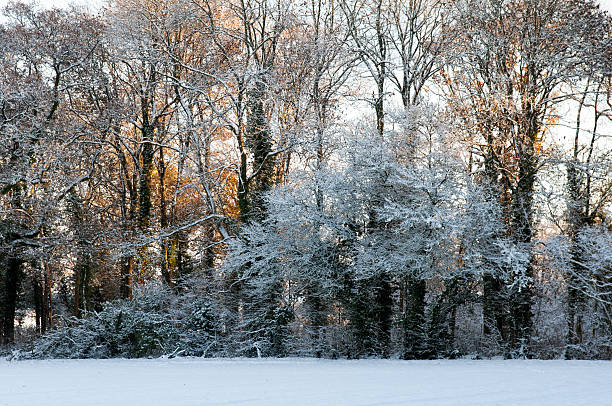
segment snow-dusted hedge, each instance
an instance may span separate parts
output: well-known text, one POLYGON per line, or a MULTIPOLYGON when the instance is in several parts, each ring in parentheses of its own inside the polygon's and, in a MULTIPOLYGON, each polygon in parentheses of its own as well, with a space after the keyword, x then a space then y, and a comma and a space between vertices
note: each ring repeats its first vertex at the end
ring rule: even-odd
POLYGON ((212 353, 216 346, 216 330, 219 325, 214 306, 200 298, 189 295, 180 297, 172 294, 168 289, 157 288, 139 292, 131 300, 117 300, 105 304, 101 312, 87 312, 83 318, 72 317, 63 319, 63 326, 50 331, 36 341, 31 353, 34 358, 74 358, 153 357, 171 354, 196 355, 200 356, 212 353))

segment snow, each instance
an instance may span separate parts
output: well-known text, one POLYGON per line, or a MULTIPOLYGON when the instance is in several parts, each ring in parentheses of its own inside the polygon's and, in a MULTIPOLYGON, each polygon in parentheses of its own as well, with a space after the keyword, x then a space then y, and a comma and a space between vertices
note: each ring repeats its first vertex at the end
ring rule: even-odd
POLYGON ((297 406, 301 405, 368 406, 380 405, 425 406, 531 405, 538 406, 612 405, 612 363, 592 361, 473 360, 415 361, 379 360, 340 361, 305 359, 230 359, 188 359, 114 360, 88 360, 0 361, 0 405, 21 406, 33 405, 56 406, 87 405, 123 406, 150 405, 196 406, 234 405, 297 406))

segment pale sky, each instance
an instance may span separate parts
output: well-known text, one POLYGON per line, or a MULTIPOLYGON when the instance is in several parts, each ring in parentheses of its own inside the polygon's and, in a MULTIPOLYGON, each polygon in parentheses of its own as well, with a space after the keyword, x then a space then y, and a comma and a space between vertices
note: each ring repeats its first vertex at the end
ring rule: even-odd
POLYGON ((612 13, 612 0, 601 0, 600 3, 601 7, 606 10, 612 13))
MULTIPOLYGON (((39 4, 45 7, 57 7, 62 8, 67 6, 70 4, 74 4, 88 6, 93 8, 97 7, 101 4, 103 4, 103 0, 35 0, 34 2, 39 4)), ((10 0, 0 0, 0 7, 4 7, 10 0)), ((25 0, 24 2, 29 3, 29 0, 25 0)), ((607 0, 611 2, 612 0, 607 0)))
MULTIPOLYGON (((64 7, 72 3, 80 5, 87 5, 93 7, 95 7, 103 3, 103 0, 38 0, 38 3, 44 6, 51 7, 53 6, 58 7, 64 7)), ((600 0, 600 4, 603 9, 607 10, 612 13, 612 0, 600 0)), ((8 2, 8 0, 0 0, 0 7, 4 7, 8 2)))

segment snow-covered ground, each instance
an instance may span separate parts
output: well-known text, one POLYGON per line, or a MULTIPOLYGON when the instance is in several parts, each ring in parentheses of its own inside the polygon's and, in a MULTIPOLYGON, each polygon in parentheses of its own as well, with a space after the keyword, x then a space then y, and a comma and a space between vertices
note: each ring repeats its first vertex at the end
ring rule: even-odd
POLYGON ((194 406, 230 405, 293 406, 303 405, 356 406, 376 405, 427 406, 529 405, 538 406, 601 406, 612 405, 612 362, 560 361, 466 361, 400 361, 378 360, 343 361, 299 359, 264 360, 157 359, 153 360, 92 360, 0 361, 0 406, 70 406, 74 405, 137 406, 141 405, 194 406))

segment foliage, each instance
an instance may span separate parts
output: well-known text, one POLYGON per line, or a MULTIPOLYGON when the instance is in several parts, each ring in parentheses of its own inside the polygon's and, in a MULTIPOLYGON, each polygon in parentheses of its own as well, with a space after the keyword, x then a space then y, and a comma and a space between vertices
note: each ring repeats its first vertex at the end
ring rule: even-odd
POLYGON ((275 356, 434 358, 470 354, 516 357, 610 357, 610 227, 612 150, 604 132, 612 117, 612 19, 591 0, 329 0, 114 0, 96 16, 78 8, 52 9, 10 1, 0 19, 0 203, 0 346, 39 337, 31 353, 36 357, 275 356), (569 126, 575 131, 572 142, 560 129, 569 126), (561 114, 567 103, 574 116, 561 114))
POLYGON ((135 293, 135 297, 130 300, 121 300, 105 303, 102 311, 86 313, 82 318, 64 318, 62 326, 50 331, 35 342, 32 352, 32 357, 43 358, 104 358, 123 357, 128 358, 147 357, 176 354, 203 356, 211 354, 211 349, 215 343, 215 335, 219 327, 214 308, 211 304, 198 299, 192 301, 185 297, 179 299, 166 289, 149 287, 135 293))

